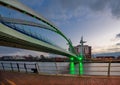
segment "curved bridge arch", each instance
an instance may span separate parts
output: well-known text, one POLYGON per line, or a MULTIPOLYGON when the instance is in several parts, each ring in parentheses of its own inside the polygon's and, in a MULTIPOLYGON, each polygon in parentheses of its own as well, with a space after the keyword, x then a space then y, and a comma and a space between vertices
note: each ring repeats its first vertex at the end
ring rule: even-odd
POLYGON ((56 32, 56 30, 52 29, 52 27, 38 23, 37 23, 30 21, 19 19, 10 18, 6 17, 0 16, 0 21, 4 23, 5 21, 5 23, 18 24, 31 26, 36 27, 42 28, 53 31, 54 32, 56 32))
POLYGON ((66 40, 69 45, 69 47, 72 53, 76 54, 76 53, 73 46, 72 45, 71 41, 57 28, 59 27, 56 27, 53 23, 46 19, 41 15, 35 12, 21 3, 16 0, 0 0, 0 4, 13 9, 22 12, 20 13, 24 13, 39 20, 43 22, 53 28, 52 30, 56 30, 53 32, 55 32, 60 35, 66 40))

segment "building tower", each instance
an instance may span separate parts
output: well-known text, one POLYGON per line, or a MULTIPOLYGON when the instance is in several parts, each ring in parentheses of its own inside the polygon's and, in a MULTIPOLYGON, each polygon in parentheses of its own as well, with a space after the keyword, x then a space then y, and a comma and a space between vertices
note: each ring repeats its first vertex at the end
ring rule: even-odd
POLYGON ((83 37, 82 35, 80 42, 80 47, 81 45, 80 50, 80 56, 83 58, 85 56, 84 51, 84 43, 86 43, 86 41, 83 41, 83 37))
POLYGON ((85 45, 83 44, 87 42, 83 40, 83 37, 81 37, 80 44, 76 46, 74 46, 75 52, 76 50, 77 55, 82 56, 84 56, 84 59, 88 59, 89 58, 90 60, 91 56, 91 46, 87 45, 85 45))

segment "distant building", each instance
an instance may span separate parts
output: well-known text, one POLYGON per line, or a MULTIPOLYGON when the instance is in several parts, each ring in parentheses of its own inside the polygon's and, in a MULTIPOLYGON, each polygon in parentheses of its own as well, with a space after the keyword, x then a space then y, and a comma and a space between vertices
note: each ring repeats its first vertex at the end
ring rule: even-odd
POLYGON ((117 59, 120 59, 120 56, 118 56, 117 59))
MULTIPOLYGON (((83 54, 85 57, 85 59, 91 58, 91 46, 85 45, 83 47, 83 54)), ((81 53, 81 45, 78 45, 74 47, 75 50, 78 55, 81 53)))
POLYGON ((3 56, 3 59, 6 60, 12 60, 13 58, 13 56, 3 56))
POLYGON ((21 60, 26 59, 21 56, 3 56, 2 59, 7 60, 21 60))
POLYGON ((115 56, 97 56, 96 59, 102 59, 106 60, 115 59, 115 56))

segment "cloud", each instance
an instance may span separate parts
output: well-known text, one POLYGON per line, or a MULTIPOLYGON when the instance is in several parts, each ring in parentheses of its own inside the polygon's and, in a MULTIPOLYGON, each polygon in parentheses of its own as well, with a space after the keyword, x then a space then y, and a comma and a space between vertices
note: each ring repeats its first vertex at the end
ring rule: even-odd
POLYGON ((109 6, 111 10, 111 12, 114 16, 119 17, 120 17, 120 0, 110 0, 109 5, 109 6))
POLYGON ((106 52, 108 53, 104 53, 94 54, 94 56, 117 56, 115 57, 120 56, 120 52, 106 52))
POLYGON ((105 14, 103 13, 104 9, 106 13, 107 12, 110 11, 112 15, 116 17, 120 17, 120 0, 49 0, 51 1, 47 0, 34 0, 29 3, 27 0, 18 0, 21 2, 38 12, 47 18, 48 19, 53 21, 51 22, 53 22, 58 25, 61 23, 64 24, 64 23, 68 23, 72 21, 71 19, 78 20, 82 18, 80 17, 86 16, 86 17, 91 14, 88 12, 90 11, 95 14, 95 12, 102 12, 100 13, 105 14))
POLYGON ((93 54, 97 54, 106 53, 114 53, 112 52, 116 53, 114 52, 120 52, 120 43, 115 44, 106 46, 97 47, 97 48, 93 50, 93 54))
POLYGON ((80 19, 80 17, 87 16, 91 14, 87 12, 85 12, 83 11, 91 11, 95 13, 95 12, 99 12, 104 13, 101 11, 106 10, 106 11, 110 10, 110 11, 113 16, 120 17, 120 0, 49 0, 51 1, 47 0, 32 0, 29 2, 26 0, 19 0, 19 1, 33 9, 41 14, 50 20, 52 20, 56 25, 56 22, 59 26, 59 23, 62 23, 62 25, 64 20, 64 23, 67 23, 71 21, 72 20, 69 20, 74 18, 74 21, 76 17, 76 19, 80 19), (86 15, 85 13, 86 13, 88 14, 86 15))
POLYGON ((61 19, 63 19, 67 17, 67 19, 71 18, 72 17, 76 17, 76 13, 79 13, 78 17, 79 16, 80 16, 83 11, 83 10, 81 11, 79 10, 84 9, 84 12, 85 11, 89 9, 90 10, 94 12, 102 12, 103 10, 110 11, 112 15, 116 17, 120 17, 120 7, 119 3, 120 5, 120 0, 74 0, 76 1, 72 0, 56 0, 58 1, 54 0, 51 0, 51 3, 47 5, 49 5, 47 9, 48 11, 46 12, 50 12, 51 10, 51 14, 59 14, 55 16, 65 16, 65 17, 61 19))
POLYGON ((120 33, 116 34, 114 41, 115 39, 116 43, 116 47, 117 45, 119 48, 120 44, 120 33))
POLYGON ((120 38, 120 33, 118 34, 116 34, 116 38, 120 38))
POLYGON ((112 40, 110 39, 111 44, 109 45, 97 47, 93 50, 94 55, 95 54, 102 54, 107 53, 108 54, 113 53, 117 53, 118 52, 119 54, 120 50, 120 33, 117 33, 114 37, 113 35, 114 38, 112 40))
POLYGON ((110 52, 120 52, 120 48, 116 47, 112 47, 114 48, 108 48, 107 51, 110 52))
POLYGON ((75 0, 77 1, 71 0, 60 0, 61 4, 64 9, 69 9, 73 10, 78 9, 78 8, 83 6, 84 7, 90 8, 91 9, 95 11, 102 10, 106 7, 106 3, 107 4, 109 0, 75 0))
POLYGON ((116 43, 117 46, 120 46, 120 43, 116 43))
POLYGON ((112 14, 113 15, 117 17, 120 17, 120 7, 119 3, 120 5, 120 0, 75 0, 77 1, 71 0, 60 0, 61 4, 62 5, 64 9, 71 9, 72 11, 79 8, 80 7, 82 7, 87 8, 93 11, 101 11, 107 8, 107 11, 109 8, 112 14))

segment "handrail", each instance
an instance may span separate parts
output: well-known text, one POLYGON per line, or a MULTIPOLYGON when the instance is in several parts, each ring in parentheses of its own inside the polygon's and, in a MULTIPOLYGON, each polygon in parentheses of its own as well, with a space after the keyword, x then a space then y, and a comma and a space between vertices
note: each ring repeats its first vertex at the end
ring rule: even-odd
MULTIPOLYGON (((9 62, 11 63, 5 62, 1 62, 0 65, 0 70, 6 71, 7 70, 22 72, 31 73, 31 72, 34 73, 39 73, 37 74, 41 73, 54 74, 69 74, 69 64, 70 63, 66 62, 68 66, 62 65, 57 65, 57 62, 51 62, 55 65, 49 65, 49 64, 46 66, 41 66, 37 63, 30 64, 28 63, 23 63, 19 62, 21 63, 17 63, 9 62)), ((116 73, 120 73, 120 69, 114 70, 111 69, 116 68, 120 68, 120 65, 111 65, 114 64, 110 62, 108 63, 104 66, 103 65, 93 66, 84 66, 84 71, 87 72, 82 75, 92 75, 90 74, 86 74, 90 72, 95 73, 97 72, 98 74, 99 72, 104 74, 105 73, 108 77, 112 75, 111 72, 114 73, 112 72, 116 73), (98 68, 98 69, 88 69, 88 67, 91 68, 98 68), (99 71, 99 68, 103 68, 100 70, 99 71)), ((79 73, 79 71, 77 68, 76 71, 76 75, 78 75, 77 73, 79 73)), ((43 63, 48 63, 46 62, 40 62, 43 63)), ((92 74, 95 75, 97 74, 92 74)), ((61 63, 63 63, 62 61, 61 63)))
MULTIPOLYGON (((26 73, 31 73, 32 72, 32 73, 38 73, 39 74, 39 73, 51 73, 51 72, 55 72, 57 74, 61 73, 59 72, 59 69, 56 70, 56 68, 58 68, 56 64, 56 67, 55 66, 39 66, 38 63, 34 63, 34 64, 28 64, 28 63, 11 63, 11 62, 10 63, 6 63, 6 62, 3 63, 3 62, 0 63, 0 70, 7 71, 9 69, 10 71, 17 71, 17 72, 26 72, 26 73), (55 68, 55 69, 47 69, 45 67, 47 67, 47 68, 50 67, 50 68, 52 67, 55 68), (44 72, 40 70, 44 70, 44 72), (24 71, 21 71, 21 70, 24 70, 24 71), (7 65, 9 65, 8 67, 7 65), (42 67, 42 69, 40 67, 42 67), (21 66, 22 65, 22 67, 21 66), (33 65, 31 66, 31 65, 33 65), (44 67, 44 68, 43 67, 44 67)), ((68 69, 67 70, 64 70, 64 72, 67 71, 67 73, 70 71, 68 69)), ((62 68, 64 68, 65 66, 58 66, 62 68)))

